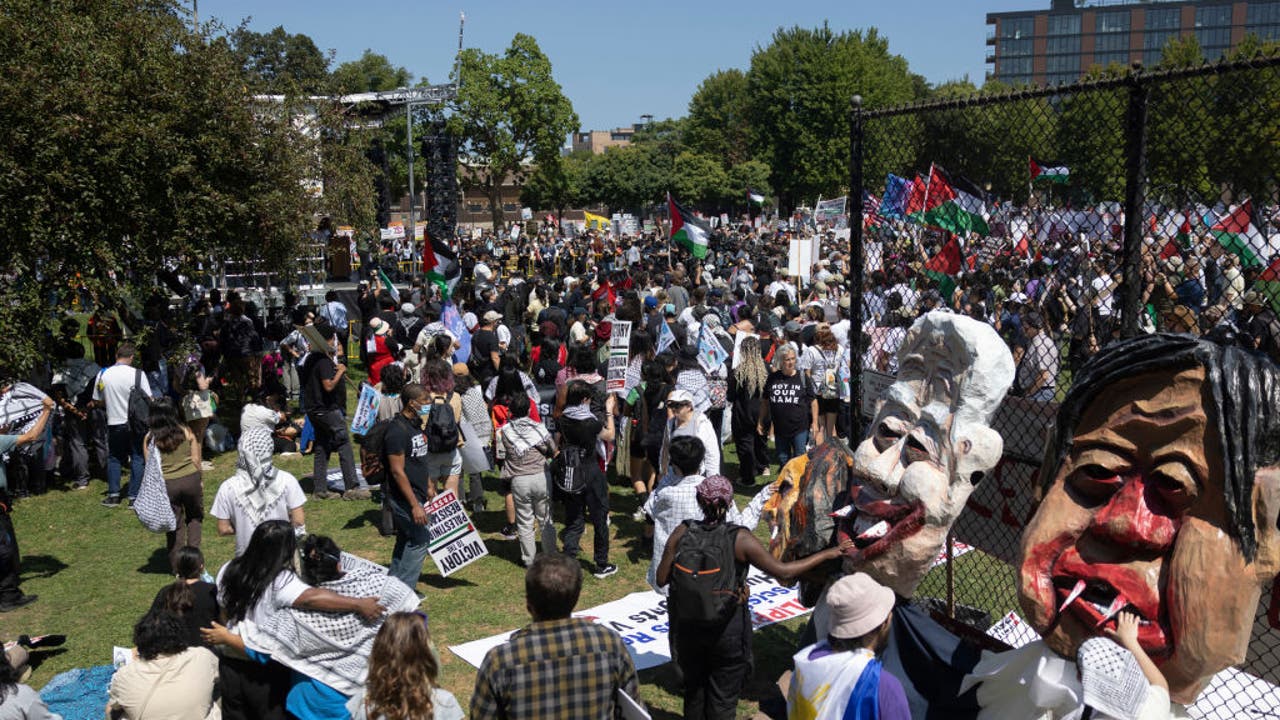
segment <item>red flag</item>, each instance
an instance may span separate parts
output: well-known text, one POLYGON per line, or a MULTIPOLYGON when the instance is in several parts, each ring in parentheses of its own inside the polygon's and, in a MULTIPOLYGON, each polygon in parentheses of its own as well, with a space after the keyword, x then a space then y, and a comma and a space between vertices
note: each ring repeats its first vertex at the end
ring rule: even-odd
POLYGON ((955 275, 962 269, 962 255, 958 240, 953 236, 934 257, 928 260, 923 267, 927 270, 937 272, 950 276, 955 275))
POLYGON ((592 297, 593 301, 597 301, 606 297, 608 302, 611 307, 615 305, 616 295, 611 283, 609 280, 606 280, 592 292, 592 297))
POLYGON ((925 198, 927 190, 927 183, 917 174, 911 188, 907 194, 907 199, 904 210, 904 215, 909 216, 924 210, 925 198))
POLYGON ((1160 260, 1166 260, 1180 254, 1180 250, 1176 241, 1177 240, 1170 240, 1165 245, 1161 251, 1159 256, 1160 260))
POLYGON ((927 199, 923 211, 927 212, 956 198, 956 193, 945 171, 935 165, 931 165, 927 199))

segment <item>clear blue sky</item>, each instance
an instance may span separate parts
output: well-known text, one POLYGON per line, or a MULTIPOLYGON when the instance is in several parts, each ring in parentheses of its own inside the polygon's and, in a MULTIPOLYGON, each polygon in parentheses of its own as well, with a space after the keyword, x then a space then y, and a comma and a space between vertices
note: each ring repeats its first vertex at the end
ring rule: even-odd
POLYGON ((1050 0, 800 0, 763 2, 758 0, 654 0, 650 2, 564 2, 560 0, 493 0, 463 3, 374 0, 199 0, 201 21, 214 16, 231 28, 248 18, 250 29, 265 32, 281 24, 288 32, 309 34, 322 50, 334 50, 335 64, 358 57, 367 47, 384 54, 394 63, 434 82, 446 81, 456 52, 459 11, 466 12, 465 45, 498 54, 518 31, 533 35, 552 62, 554 74, 573 104, 585 129, 606 129, 631 124, 647 113, 659 119, 686 115, 688 101, 700 81, 718 69, 748 68, 753 49, 767 44, 773 32, 781 26, 818 26, 825 20, 836 30, 876 27, 889 39, 890 51, 905 57, 913 71, 936 83, 967 76, 978 85, 984 80, 986 12, 1047 8, 1050 0))

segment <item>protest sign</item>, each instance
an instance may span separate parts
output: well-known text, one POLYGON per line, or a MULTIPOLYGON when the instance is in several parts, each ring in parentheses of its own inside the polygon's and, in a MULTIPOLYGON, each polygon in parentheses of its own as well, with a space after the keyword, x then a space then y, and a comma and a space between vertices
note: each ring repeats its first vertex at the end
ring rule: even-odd
POLYGON ((660 324, 657 348, 657 353, 660 354, 677 341, 676 340, 674 333, 670 328, 664 317, 660 324))
POLYGON ((697 348, 698 363, 709 373, 718 370, 730 356, 707 325, 703 324, 699 333, 697 348))
POLYGON ((428 518, 428 552, 443 577, 448 575, 488 554, 487 548, 453 490, 445 490, 424 505, 428 518))
POLYGON ((628 321, 620 321, 614 320, 612 324, 609 342, 609 357, 607 369, 606 388, 607 392, 625 394, 625 377, 629 359, 629 347, 632 322, 628 321))
POLYGON ((366 435, 377 421, 377 410, 381 397, 381 393, 367 382, 361 382, 360 392, 356 407, 351 420, 351 432, 355 435, 366 435))

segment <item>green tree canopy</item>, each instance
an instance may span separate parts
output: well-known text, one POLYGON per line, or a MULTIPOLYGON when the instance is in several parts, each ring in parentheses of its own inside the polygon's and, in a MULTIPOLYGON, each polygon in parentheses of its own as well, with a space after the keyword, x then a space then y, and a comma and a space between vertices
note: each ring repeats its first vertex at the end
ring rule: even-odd
POLYGON ((475 173, 463 179, 486 190, 490 199, 494 228, 501 228, 503 213, 499 190, 507 176, 522 182, 527 173, 528 163, 536 165, 555 162, 569 133, 578 127, 578 117, 553 76, 551 63, 533 37, 518 32, 503 55, 492 55, 476 49, 464 50, 459 61, 460 90, 453 104, 454 113, 449 119, 449 127, 462 143, 462 153, 475 173))
POLYGON ((751 131, 747 75, 738 68, 716 72, 702 81, 689 102, 686 138, 690 147, 698 152, 718 158, 729 168, 750 159, 751 131))
POLYGON ((783 207, 823 195, 838 195, 848 184, 849 131, 850 99, 860 94, 866 108, 905 103, 917 98, 924 82, 910 72, 904 58, 890 53, 887 40, 875 30, 834 32, 826 23, 815 29, 796 27, 776 31, 769 45, 754 51, 747 77, 752 136, 760 157, 772 166, 772 185, 780 193, 783 207))
POLYGON ((232 32, 228 38, 238 60, 256 91, 269 94, 284 94, 299 93, 313 95, 328 92, 330 83, 329 58, 321 52, 310 37, 304 34, 288 34, 281 25, 266 33, 258 33, 242 27, 232 32))
POLYGON ((250 259, 266 272, 286 270, 296 261, 302 236, 314 225, 314 213, 332 207, 339 222, 361 222, 371 217, 370 176, 329 106, 293 102, 255 104, 231 42, 192 34, 177 3, 164 0, 10 0, 0 12, 0 46, 7 48, 0 62, 0 210, 7 250, 0 262, 0 331, 9 340, 0 347, 0 368, 19 372, 41 357, 42 330, 74 296, 70 288, 83 288, 103 302, 125 302, 150 292, 161 269, 192 272, 194 264, 250 259), (313 193, 318 181, 325 183, 323 197, 313 193))
POLYGON ((342 94, 384 91, 409 86, 413 75, 406 68, 394 66, 386 56, 366 48, 359 59, 340 64, 333 72, 333 79, 335 91, 342 94))

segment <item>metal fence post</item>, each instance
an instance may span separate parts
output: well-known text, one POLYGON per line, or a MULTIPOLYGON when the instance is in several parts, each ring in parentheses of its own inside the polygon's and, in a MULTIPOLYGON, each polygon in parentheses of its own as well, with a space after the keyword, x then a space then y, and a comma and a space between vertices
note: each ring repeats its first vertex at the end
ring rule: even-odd
POLYGON ((862 315, 865 256, 863 241, 863 160, 864 122, 861 95, 855 95, 851 100, 850 139, 850 192, 851 208, 849 216, 850 241, 849 266, 850 327, 848 337, 848 346, 850 353, 850 423, 849 438, 852 445, 862 440, 863 433, 861 413, 862 369, 862 354, 863 334, 862 315))
POLYGON ((1141 333, 1142 293, 1141 260, 1145 196, 1147 124, 1149 92, 1149 85, 1141 72, 1140 66, 1135 64, 1129 91, 1126 128, 1126 171, 1124 240, 1122 254, 1123 289, 1121 315, 1121 337, 1134 337, 1141 333))

